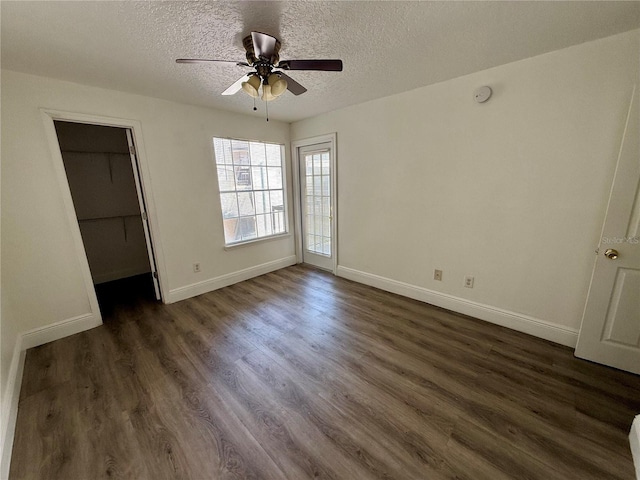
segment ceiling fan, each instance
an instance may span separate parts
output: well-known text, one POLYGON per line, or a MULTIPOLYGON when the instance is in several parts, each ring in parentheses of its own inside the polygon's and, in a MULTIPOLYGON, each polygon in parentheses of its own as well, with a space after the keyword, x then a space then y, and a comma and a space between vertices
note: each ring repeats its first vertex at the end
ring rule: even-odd
POLYGON ((266 102, 274 100, 287 90, 296 95, 300 95, 306 92, 306 88, 288 76, 282 71, 301 70, 326 71, 342 71, 342 60, 332 59, 302 60, 280 60, 279 55, 281 44, 277 38, 260 32, 253 32, 243 39, 243 45, 246 51, 246 62, 240 62, 212 59, 177 59, 176 63, 209 63, 213 62, 226 63, 233 63, 242 67, 249 67, 256 69, 244 75, 224 91, 221 95, 233 95, 242 90, 254 98, 259 96, 260 87, 262 87, 262 99, 266 102))

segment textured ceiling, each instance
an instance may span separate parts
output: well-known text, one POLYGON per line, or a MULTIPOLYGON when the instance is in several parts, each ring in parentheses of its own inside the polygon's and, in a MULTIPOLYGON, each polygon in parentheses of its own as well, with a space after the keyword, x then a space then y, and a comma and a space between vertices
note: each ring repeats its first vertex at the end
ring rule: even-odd
POLYGON ((640 2, 513 1, 487 2, 315 1, 292 2, 80 1, 15 2, 3 0, 1 4, 1 67, 80 83, 261 116, 265 111, 252 112, 252 100, 241 92, 231 98, 219 94, 247 70, 232 64, 202 65, 178 65, 173 60, 186 57, 244 60, 241 38, 252 30, 268 33, 282 39, 281 59, 340 58, 344 61, 344 72, 290 72, 290 76, 308 88, 308 92, 298 98, 287 92, 269 107, 271 118, 291 121, 403 91, 640 27, 640 2))

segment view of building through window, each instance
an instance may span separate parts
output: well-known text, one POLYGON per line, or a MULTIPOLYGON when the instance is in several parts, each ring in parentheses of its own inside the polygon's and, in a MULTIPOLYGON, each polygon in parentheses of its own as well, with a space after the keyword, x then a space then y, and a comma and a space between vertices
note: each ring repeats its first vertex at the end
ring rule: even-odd
POLYGON ((213 138, 218 181, 224 226, 225 244, 229 245, 280 234, 287 232, 287 216, 285 204, 284 175, 284 158, 282 145, 229 139, 213 138))

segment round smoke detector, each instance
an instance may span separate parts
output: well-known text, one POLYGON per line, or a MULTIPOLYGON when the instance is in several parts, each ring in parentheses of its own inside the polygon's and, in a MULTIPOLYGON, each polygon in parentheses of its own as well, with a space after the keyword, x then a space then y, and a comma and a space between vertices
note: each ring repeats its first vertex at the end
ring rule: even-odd
POLYGON ((474 98, 477 103, 483 103, 487 101, 488 101, 492 94, 492 89, 488 86, 482 86, 475 90, 474 94, 474 98))

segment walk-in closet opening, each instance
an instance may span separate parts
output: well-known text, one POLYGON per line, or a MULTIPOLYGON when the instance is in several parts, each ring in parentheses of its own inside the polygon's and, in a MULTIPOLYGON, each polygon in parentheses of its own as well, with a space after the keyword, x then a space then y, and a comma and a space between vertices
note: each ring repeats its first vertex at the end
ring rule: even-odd
POLYGON ((55 127, 67 178, 92 278, 103 317, 107 317, 115 306, 152 298, 160 299, 155 262, 132 130, 125 128, 61 121, 55 121, 55 127))

